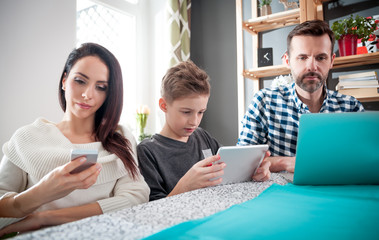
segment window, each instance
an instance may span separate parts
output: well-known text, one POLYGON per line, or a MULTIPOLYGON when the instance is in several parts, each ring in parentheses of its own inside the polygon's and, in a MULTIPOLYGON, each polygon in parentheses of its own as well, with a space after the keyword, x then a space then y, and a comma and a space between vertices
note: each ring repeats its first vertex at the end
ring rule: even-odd
POLYGON ((166 0, 77 0, 77 46, 84 42, 94 42, 102 45, 108 49, 116 56, 120 63, 123 72, 124 86, 124 98, 123 109, 120 124, 127 126, 137 138, 136 109, 139 104, 147 104, 151 109, 146 128, 146 134, 152 134, 159 131, 162 127, 164 123, 164 117, 157 104, 160 96, 160 86, 161 80, 168 67, 169 61, 169 55, 168 46, 169 40, 166 25, 166 0))
MULTIPOLYGON (((121 65, 124 83, 124 107, 120 122, 131 129, 135 129, 135 115, 137 87, 136 70, 137 72, 136 59, 136 16, 128 12, 120 11, 108 6, 88 0, 77 1, 77 47, 86 42, 95 42, 105 47, 115 55, 121 65)), ((137 2, 137 0, 132 1, 130 0, 127 2, 137 2)))

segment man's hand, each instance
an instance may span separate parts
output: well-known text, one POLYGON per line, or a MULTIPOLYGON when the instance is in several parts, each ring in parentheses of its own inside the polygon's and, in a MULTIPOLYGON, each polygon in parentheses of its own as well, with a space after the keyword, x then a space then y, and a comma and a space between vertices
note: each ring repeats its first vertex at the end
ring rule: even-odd
POLYGON ((271 162, 270 171, 273 172, 287 171, 292 173, 294 172, 295 162, 296 157, 283 157, 278 156, 274 157, 268 157, 267 159, 271 162))

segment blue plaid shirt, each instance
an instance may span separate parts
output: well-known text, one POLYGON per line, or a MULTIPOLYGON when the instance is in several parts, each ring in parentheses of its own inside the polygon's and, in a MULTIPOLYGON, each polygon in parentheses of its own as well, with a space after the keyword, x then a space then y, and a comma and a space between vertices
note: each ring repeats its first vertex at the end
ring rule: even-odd
MULTIPOLYGON (((261 89, 254 97, 242 121, 243 128, 239 136, 237 145, 245 145, 268 144, 272 156, 295 156, 299 123, 299 119, 301 115, 311 113, 306 105, 299 99, 295 90, 295 83, 289 86, 283 86, 272 89, 261 89)), ((325 91, 325 98, 320 111, 325 113, 332 112, 355 112, 364 111, 362 104, 353 97, 341 94, 337 92, 329 90, 324 87, 325 91)))

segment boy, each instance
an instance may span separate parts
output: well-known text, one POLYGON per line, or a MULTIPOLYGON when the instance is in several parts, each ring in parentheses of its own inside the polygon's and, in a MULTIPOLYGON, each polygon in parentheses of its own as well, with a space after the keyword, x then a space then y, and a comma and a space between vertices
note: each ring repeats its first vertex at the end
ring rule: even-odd
MULTIPOLYGON (((161 96, 159 100, 159 107, 165 114, 165 125, 159 134, 155 134, 152 138, 143 140, 137 147, 137 151, 139 166, 143 175, 151 190, 150 197, 150 201, 205 187, 217 185, 222 182, 223 169, 227 166, 225 163, 212 164, 221 158, 216 154, 220 144, 204 130, 198 127, 206 110, 210 92, 209 76, 191 61, 182 62, 168 70, 162 81, 161 96)), ((270 162, 264 160, 253 179, 257 181, 264 181, 270 179, 270 172, 269 170, 270 162)))

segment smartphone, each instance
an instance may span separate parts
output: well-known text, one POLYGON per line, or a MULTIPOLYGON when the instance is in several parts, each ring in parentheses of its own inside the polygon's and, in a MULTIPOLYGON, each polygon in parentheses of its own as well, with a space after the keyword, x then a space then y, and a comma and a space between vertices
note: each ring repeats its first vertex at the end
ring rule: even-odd
POLYGON ((70 172, 71 174, 78 173, 90 167, 96 163, 97 161, 98 154, 98 150, 80 149, 72 149, 71 152, 71 161, 79 157, 84 156, 87 158, 86 162, 85 162, 81 165, 70 172))

